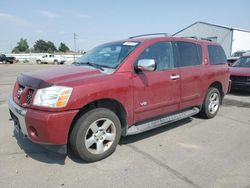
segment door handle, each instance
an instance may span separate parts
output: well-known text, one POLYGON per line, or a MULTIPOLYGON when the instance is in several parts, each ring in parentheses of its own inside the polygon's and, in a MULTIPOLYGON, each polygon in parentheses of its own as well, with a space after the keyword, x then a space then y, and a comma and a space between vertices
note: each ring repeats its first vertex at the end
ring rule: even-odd
POLYGON ((172 80, 176 80, 180 78, 180 75, 171 75, 170 78, 172 80))

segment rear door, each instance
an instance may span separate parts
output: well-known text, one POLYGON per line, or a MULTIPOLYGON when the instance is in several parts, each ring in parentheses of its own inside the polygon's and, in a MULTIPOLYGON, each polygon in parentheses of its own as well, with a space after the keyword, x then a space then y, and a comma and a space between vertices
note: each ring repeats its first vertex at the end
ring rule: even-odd
POLYGON ((151 72, 147 71, 142 71, 135 73, 133 78, 134 86, 134 122, 141 121, 147 119, 179 110, 180 96, 180 89, 179 70, 176 66, 173 53, 173 48, 171 42, 158 42, 148 47, 140 54, 135 63, 136 63, 141 59, 154 59, 157 65, 157 69, 151 72))
POLYGON ((180 72, 180 83, 181 81, 180 88, 180 109, 184 109, 188 108, 192 106, 199 105, 200 103, 202 91, 203 85, 202 87, 202 82, 201 77, 203 69, 202 66, 202 47, 198 44, 190 42, 185 42, 181 41, 179 42, 175 42, 174 44, 175 52, 177 53, 178 61, 178 65, 180 72))

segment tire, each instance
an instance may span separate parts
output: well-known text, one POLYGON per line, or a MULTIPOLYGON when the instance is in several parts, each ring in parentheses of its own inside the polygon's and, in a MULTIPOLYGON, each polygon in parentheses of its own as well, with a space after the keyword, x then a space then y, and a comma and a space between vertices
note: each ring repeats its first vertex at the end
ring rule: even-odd
POLYGON ((41 64, 41 60, 37 60, 36 62, 37 64, 41 64))
POLYGON ((206 96, 204 100, 200 114, 203 117, 207 119, 209 119, 215 117, 219 110, 219 109, 221 102, 221 95, 218 89, 213 87, 212 87, 208 89, 206 96))
POLYGON ((112 154, 115 150, 118 143, 120 139, 121 133, 121 124, 119 119, 115 113, 107 109, 103 108, 97 108, 87 112, 80 117, 76 122, 72 131, 70 135, 70 144, 74 152, 82 159, 87 162, 92 162, 101 160, 107 157, 112 154))
POLYGON ((59 64, 58 60, 54 60, 54 64, 59 64))
POLYGON ((7 64, 7 61, 5 60, 2 61, 3 64, 7 64))

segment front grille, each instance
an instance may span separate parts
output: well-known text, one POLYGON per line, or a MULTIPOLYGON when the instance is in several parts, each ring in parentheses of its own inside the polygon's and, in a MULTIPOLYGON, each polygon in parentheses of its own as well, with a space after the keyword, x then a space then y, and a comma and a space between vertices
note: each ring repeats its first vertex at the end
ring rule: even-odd
POLYGON ((16 102, 20 104, 22 106, 29 105, 31 102, 33 97, 34 91, 34 90, 28 87, 23 86, 19 84, 17 86, 15 97, 16 95, 16 102))
POLYGON ((250 77, 246 76, 230 76, 230 78, 232 81, 241 82, 250 82, 250 77))
POLYGON ((34 91, 30 89, 29 89, 28 93, 26 97, 26 100, 27 104, 30 104, 31 100, 32 100, 33 94, 34 91))
POLYGON ((21 97, 25 87, 24 87, 21 85, 19 85, 18 88, 16 95, 16 96, 18 99, 19 101, 21 97))

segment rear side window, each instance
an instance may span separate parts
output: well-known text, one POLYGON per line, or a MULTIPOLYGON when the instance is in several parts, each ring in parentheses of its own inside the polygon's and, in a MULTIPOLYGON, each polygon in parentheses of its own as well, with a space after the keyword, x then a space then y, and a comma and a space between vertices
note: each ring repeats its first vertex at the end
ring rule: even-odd
POLYGON ((193 66, 202 64, 202 49, 200 45, 194 43, 186 42, 177 42, 176 45, 178 49, 179 55, 179 66, 182 67, 189 66, 193 66))
POLYGON ((209 57, 210 63, 211 64, 215 65, 220 64, 225 64, 227 60, 226 57, 225 53, 222 47, 217 45, 209 45, 208 48, 209 57))

